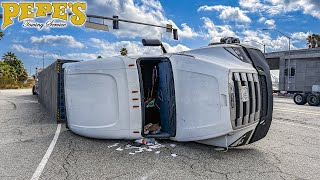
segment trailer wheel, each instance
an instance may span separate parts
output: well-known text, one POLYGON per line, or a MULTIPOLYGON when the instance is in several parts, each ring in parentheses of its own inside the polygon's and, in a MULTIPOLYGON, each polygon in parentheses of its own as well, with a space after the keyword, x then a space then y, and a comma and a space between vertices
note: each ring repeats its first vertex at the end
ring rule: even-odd
POLYGON ((307 101, 310 106, 318 106, 320 103, 320 99, 318 95, 314 94, 310 94, 309 96, 308 94, 307 101))
POLYGON ((295 94, 293 98, 294 102, 298 105, 305 105, 307 102, 307 96, 306 95, 301 93, 296 93, 298 94, 295 94))

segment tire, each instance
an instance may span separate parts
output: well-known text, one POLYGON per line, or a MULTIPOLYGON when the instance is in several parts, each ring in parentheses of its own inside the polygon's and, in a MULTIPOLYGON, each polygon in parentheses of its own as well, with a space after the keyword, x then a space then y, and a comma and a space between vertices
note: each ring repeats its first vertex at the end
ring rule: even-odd
POLYGON ((309 96, 308 94, 307 101, 310 106, 316 106, 320 105, 320 97, 318 95, 314 94, 310 94, 309 96))
POLYGON ((305 105, 307 102, 307 98, 306 94, 300 93, 296 93, 298 94, 295 94, 293 98, 294 102, 298 105, 305 105))
POLYGON ((37 95, 37 93, 35 91, 35 86, 33 86, 32 89, 32 93, 33 95, 37 95))

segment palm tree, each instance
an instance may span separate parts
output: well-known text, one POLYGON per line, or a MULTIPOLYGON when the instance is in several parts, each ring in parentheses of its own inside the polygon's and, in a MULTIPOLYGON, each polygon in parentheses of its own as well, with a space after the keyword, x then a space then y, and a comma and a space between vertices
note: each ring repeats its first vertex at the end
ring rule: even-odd
POLYGON ((4 37, 4 33, 0 31, 0 40, 4 37))
POLYGON ((120 50, 120 54, 123 56, 127 56, 128 52, 129 51, 125 48, 123 48, 120 50))
POLYGON ((320 47, 320 34, 311 34, 313 35, 308 35, 307 39, 309 47, 309 48, 313 48, 320 47))
POLYGON ((12 61, 18 58, 17 57, 15 54, 16 53, 8 52, 6 54, 5 53, 3 57, 2 57, 4 61, 12 61))

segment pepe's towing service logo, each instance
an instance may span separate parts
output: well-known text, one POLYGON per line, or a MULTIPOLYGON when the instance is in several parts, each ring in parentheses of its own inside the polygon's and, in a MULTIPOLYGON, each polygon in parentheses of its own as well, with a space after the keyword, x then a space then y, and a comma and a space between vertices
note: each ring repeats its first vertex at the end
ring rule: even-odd
POLYGON ((84 24, 86 20, 86 16, 85 12, 87 8, 87 2, 19 2, 2 2, 1 5, 3 11, 2 30, 13 24, 15 17, 19 22, 23 21, 22 27, 27 28, 36 28, 40 30, 47 28, 62 28, 67 27, 68 22, 75 26, 80 26, 84 24), (49 18, 44 22, 38 22, 35 20, 41 18, 49 18))

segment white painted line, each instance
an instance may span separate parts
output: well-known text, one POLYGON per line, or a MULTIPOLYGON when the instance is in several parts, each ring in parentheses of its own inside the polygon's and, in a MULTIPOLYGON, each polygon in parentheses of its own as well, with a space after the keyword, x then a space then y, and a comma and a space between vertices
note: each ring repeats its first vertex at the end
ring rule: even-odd
POLYGON ((32 180, 37 180, 39 179, 44 168, 46 164, 49 159, 52 152, 58 139, 61 129, 61 124, 58 124, 57 129, 54 136, 53 141, 52 139, 51 143, 46 152, 40 163, 34 173, 31 179, 32 180))
POLYGON ((299 113, 311 115, 320 116, 320 114, 319 113, 315 113, 310 111, 305 111, 290 109, 278 108, 274 108, 274 110, 276 110, 286 112, 299 113))
POLYGON ((272 122, 280 123, 285 124, 291 125, 294 126, 306 128, 315 130, 320 131, 320 129, 315 127, 309 126, 301 125, 297 123, 284 122, 276 120, 272 120, 272 122))

